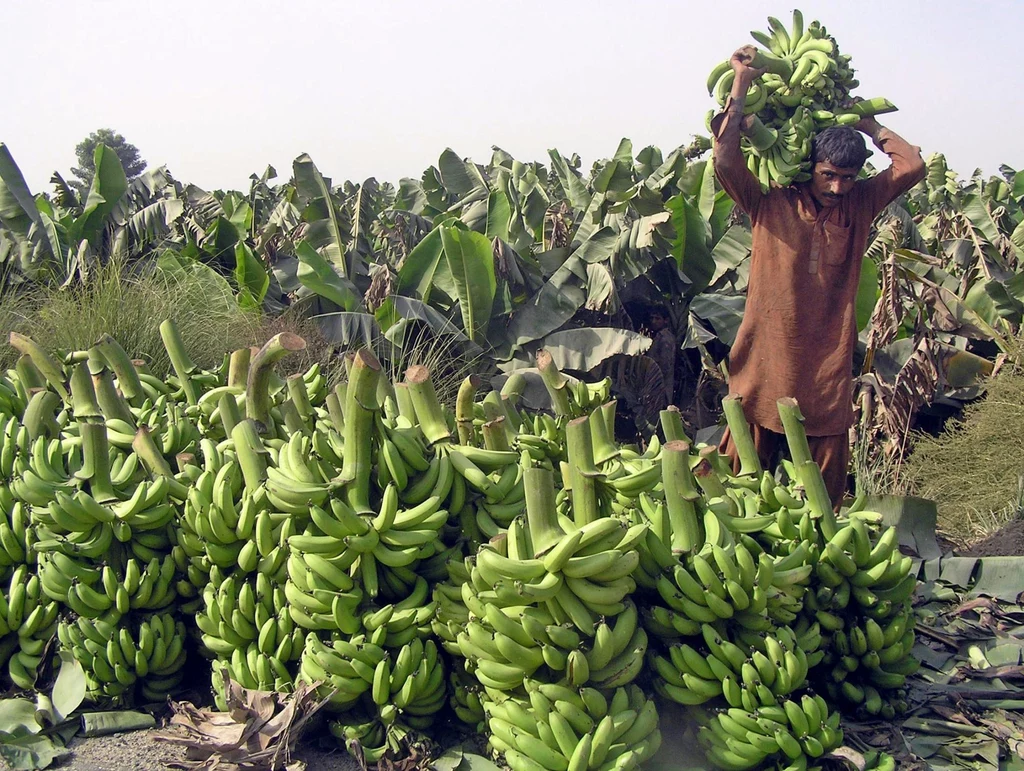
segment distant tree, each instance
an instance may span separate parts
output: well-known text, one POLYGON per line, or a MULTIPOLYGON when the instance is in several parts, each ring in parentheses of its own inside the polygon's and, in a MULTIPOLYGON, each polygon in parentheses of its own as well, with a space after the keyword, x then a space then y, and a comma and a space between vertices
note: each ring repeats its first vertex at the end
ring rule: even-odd
POLYGON ((88 192, 95 172, 94 155, 96 146, 101 143, 113 150, 120 160, 128 181, 134 180, 145 170, 147 163, 140 155, 138 148, 129 142, 119 133, 107 128, 102 128, 92 133, 75 147, 78 166, 71 171, 77 179, 70 181, 71 185, 83 199, 88 192))

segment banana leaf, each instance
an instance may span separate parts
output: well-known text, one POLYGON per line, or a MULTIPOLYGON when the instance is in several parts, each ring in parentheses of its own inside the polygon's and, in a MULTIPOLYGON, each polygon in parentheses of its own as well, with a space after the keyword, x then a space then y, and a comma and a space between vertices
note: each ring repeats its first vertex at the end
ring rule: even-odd
POLYGON ((448 192, 461 199, 482 189, 486 191, 487 183, 475 164, 470 161, 461 159, 456 153, 447 147, 439 159, 438 166, 441 181, 448 192))
POLYGON ((671 246, 671 252, 679 268, 691 284, 686 294, 695 295, 707 288, 716 272, 715 261, 707 244, 707 226, 699 211, 680 194, 672 197, 666 202, 666 206, 672 214, 672 224, 675 228, 676 237, 671 246))
POLYGON ((296 246, 296 255, 298 262, 296 277, 303 286, 346 311, 362 310, 362 302, 357 291, 351 282, 339 275, 337 271, 308 241, 304 240, 296 246))
POLYGON ((643 354, 649 349, 652 341, 649 337, 633 331, 603 327, 597 328, 590 327, 565 330, 549 335, 543 339, 542 347, 550 353, 559 369, 569 369, 584 372, 592 370, 612 356, 622 354, 634 356, 643 354))
POLYGON ((330 182, 323 177, 308 154, 303 154, 292 163, 296 190, 304 204, 303 218, 309 223, 305 239, 334 266, 343 278, 352 278, 350 268, 346 260, 346 251, 345 232, 330 189, 330 182))
POLYGON ((363 346, 370 348, 379 337, 381 333, 377 320, 372 314, 360 312, 337 312, 321 314, 315 317, 319 327, 326 340, 340 345, 346 348, 352 348, 363 346))
POLYGON ((0 143, 0 225, 8 229, 16 238, 27 238, 31 225, 38 221, 38 209, 22 173, 5 144, 0 143))
POLYGON ((878 269, 873 259, 866 255, 862 259, 862 264, 858 288, 855 301, 855 307, 858 332, 866 329, 871 320, 872 315, 880 293, 878 282, 878 269))
POLYGON ((509 228, 512 216, 512 208, 508 197, 502 190, 493 190, 488 194, 485 236, 489 239, 498 238, 506 242, 509 238, 509 228))
POLYGON ((475 232, 461 230, 453 226, 441 226, 441 238, 447 264, 454 283, 464 330, 469 338, 475 342, 483 343, 484 333, 489 323, 496 289, 496 281, 491 243, 487 237, 475 232))
POLYGON ((234 252, 235 262, 234 277, 239 290, 238 301, 243 308, 256 309, 260 307, 269 287, 270 280, 267 271, 251 250, 245 243, 239 242, 236 246, 234 252))
POLYGON ((549 149, 548 154, 552 162, 552 168, 571 206, 575 209, 584 210, 589 207, 592 195, 576 170, 570 168, 564 157, 555 149, 549 149))
POLYGON ((115 209, 128 188, 128 182, 119 158, 114 151, 102 144, 97 144, 94 155, 95 173, 85 203, 82 215, 75 220, 71 233, 71 241, 77 242, 83 239, 89 242, 93 249, 98 249, 103 230, 106 226, 108 217, 115 209))

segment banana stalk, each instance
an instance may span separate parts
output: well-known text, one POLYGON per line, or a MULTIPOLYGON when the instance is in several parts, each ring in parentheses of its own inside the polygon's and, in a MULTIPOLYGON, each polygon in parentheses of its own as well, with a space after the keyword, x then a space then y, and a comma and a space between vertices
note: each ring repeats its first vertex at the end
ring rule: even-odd
POLYGON ((304 423, 310 422, 315 417, 315 411, 309 399, 309 397, 302 374, 291 374, 286 379, 287 388, 290 399, 296 409, 299 416, 304 423))
POLYGON ((430 377, 429 369, 422 365, 413 365, 405 372, 405 379, 415 412, 415 417, 426 439, 432 444, 451 439, 451 434, 441 405, 430 377))
POLYGON ((223 393, 218 402, 218 411, 223 429, 226 436, 230 436, 235 426, 241 421, 242 417, 236 400, 234 395, 229 393, 223 393))
POLYGON ((508 436, 505 427, 506 420, 503 416, 499 416, 494 419, 486 422, 482 424, 481 431, 485 448, 490 450, 507 451, 511 449, 508 436))
POLYGON ((594 421, 601 421, 599 416, 584 416, 570 421, 566 427, 566 446, 568 458, 569 478, 574 522, 579 527, 597 519, 600 513, 597 494, 596 479, 599 473, 595 465, 594 451, 590 423, 594 421))
POLYGON ((72 409, 74 417, 79 420, 88 419, 103 419, 103 413, 99 406, 87 362, 83 361, 73 367, 70 380, 72 409))
POLYGON ((22 421, 28 430, 30 439, 34 441, 40 436, 54 438, 60 436, 60 427, 56 420, 56 414, 62 404, 60 397, 53 391, 41 389, 31 394, 23 416, 22 421))
POLYGON ((688 463, 690 446, 686 441, 674 440, 666 443, 662 448, 662 470, 665 501, 671 527, 672 550, 676 553, 688 553, 701 547, 702 540, 694 503, 699 498, 693 474, 688 463))
POLYGON ((762 69, 770 73, 778 75, 788 81, 793 72, 793 62, 784 58, 777 56, 770 52, 759 48, 749 62, 749 66, 755 69, 762 69))
POLYGON ((723 400, 723 408, 732 439, 736 447, 740 462, 740 474, 759 476, 763 471, 748 423, 742 408, 742 400, 739 394, 729 394, 723 400))
POLYGON ((157 476, 174 477, 170 466, 167 462, 152 436, 148 426, 144 425, 138 428, 132 443, 133 450, 139 457, 145 467, 153 477, 157 476))
POLYGON ((270 427, 270 384, 275 363, 290 353, 304 350, 306 346, 305 340, 297 335, 286 332, 274 335, 251 360, 246 387, 246 416, 256 421, 258 428, 265 431, 270 427))
POLYGON ((684 441, 689 443, 689 438, 686 433, 681 413, 678 407, 673 405, 665 409, 660 411, 659 415, 661 428, 666 442, 677 441, 684 441))
POLYGON ((370 504, 369 491, 371 474, 373 470, 372 457, 372 440, 377 409, 377 383, 381 373, 381 365, 374 355, 366 349, 360 349, 353 358, 347 390, 345 407, 344 455, 340 478, 345 482, 344 488, 347 503, 358 514, 374 511, 370 504))
POLYGON ((126 400, 134 406, 140 406, 145 399, 145 393, 142 387, 136 367, 122 346, 110 334, 104 334, 99 338, 94 347, 99 350, 109 367, 113 370, 118 382, 118 387, 126 400))
POLYGON ((92 470, 89 480, 91 496, 101 503, 119 500, 114 492, 110 476, 110 465, 109 450, 105 425, 101 422, 96 422, 87 420, 80 422, 80 430, 82 438, 83 468, 92 470))
POLYGON ((106 418, 117 418, 125 421, 134 426, 135 419, 128 404, 117 391, 114 382, 113 373, 107 366, 104 358, 98 349, 95 347, 90 349, 87 363, 92 377, 94 390, 101 410, 106 418))
POLYGON ((561 417, 570 416, 571 406, 568 388, 568 379, 560 372, 551 355, 546 349, 541 349, 536 355, 536 363, 543 382, 549 393, 555 415, 561 417))
POLYGON ((458 391, 455 410, 456 418, 456 425, 460 444, 471 445, 475 444, 474 417, 474 402, 477 391, 482 383, 481 378, 475 374, 470 374, 463 381, 458 391))
POLYGON ((817 463, 812 460, 803 462, 796 467, 797 480, 804 488, 811 511, 820 518, 820 525, 823 537, 830 539, 837 533, 837 525, 830 496, 817 463))
POLYGON ((173 368, 179 380, 187 401, 189 405, 196 405, 198 398, 195 385, 191 380, 191 376, 197 369, 188 354, 177 328, 172 319, 166 319, 160 324, 159 331, 173 368))
POLYGON ((756 115, 752 115, 749 127, 742 132, 748 139, 753 147, 759 152, 764 152, 773 146, 778 141, 778 134, 777 130, 767 127, 756 115))
POLYGON ((554 478, 552 470, 541 467, 531 467, 524 470, 524 483, 527 514, 527 523, 536 557, 541 556, 557 544, 565 534, 558 522, 554 478))
POLYGON ((794 466, 798 468, 803 464, 812 460, 812 458, 803 423, 804 419, 796 400, 790 397, 783 397, 777 401, 777 406, 787 440, 790 453, 794 466))
POLYGON ((510 404, 517 405, 527 385, 527 379, 521 372, 514 372, 507 377, 500 390, 500 396, 504 399, 508 400, 510 404))
POLYGON ((42 373, 29 356, 24 354, 18 358, 15 366, 15 370, 19 377, 19 379, 27 391, 36 388, 46 388, 48 384, 42 373))
POLYGON ((233 441, 238 462, 242 472, 246 488, 250 490, 255 490, 266 480, 266 460, 267 452, 254 421, 246 418, 238 422, 231 431, 231 437, 233 441))
POLYGON ((30 338, 17 332, 10 332, 9 339, 11 346, 30 359, 47 383, 65 400, 68 396, 68 391, 64 384, 63 370, 60 364, 34 341, 30 338))
POLYGON ((227 380, 226 383, 229 387, 244 387, 247 381, 252 354, 252 349, 247 347, 238 349, 230 354, 227 380))

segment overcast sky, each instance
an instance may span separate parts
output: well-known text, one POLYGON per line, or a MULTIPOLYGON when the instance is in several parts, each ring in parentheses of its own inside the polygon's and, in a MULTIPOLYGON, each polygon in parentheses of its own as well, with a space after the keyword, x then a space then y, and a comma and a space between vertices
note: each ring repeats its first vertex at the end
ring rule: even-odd
MULTIPOLYGON (((789 22, 792 3, 660 0, 507 2, 476 0, 387 1, 143 0, 0 0, 6 70, 0 133, 35 193, 48 190, 51 171, 69 172, 76 143, 98 127, 112 127, 137 146, 151 166, 166 164, 177 178, 208 188, 247 188, 249 175, 271 165, 287 180, 293 158, 306 151, 335 182, 376 177, 383 182, 418 175, 447 148, 484 163, 496 144, 520 159, 547 162, 547 148, 580 153, 585 164, 612 155, 620 138, 631 137, 635 150, 653 143, 667 152, 703 130, 704 113, 714 105, 703 87, 708 71, 740 45, 752 42, 749 29, 766 29, 768 13, 789 22)), ((929 0, 842 3, 807 0, 800 5, 807 19, 821 20, 859 71, 859 96, 888 96, 901 110, 881 120, 929 153, 940 150, 963 176, 977 167, 994 174, 1001 163, 1024 167, 1024 75, 1015 60, 1024 23, 1024 2, 929 0)))

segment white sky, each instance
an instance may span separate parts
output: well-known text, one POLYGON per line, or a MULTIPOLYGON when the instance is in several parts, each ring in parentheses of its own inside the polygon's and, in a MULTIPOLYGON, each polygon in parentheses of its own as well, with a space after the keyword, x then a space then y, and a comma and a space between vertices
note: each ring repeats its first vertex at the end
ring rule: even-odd
MULTIPOLYGON (((667 152, 703 130, 703 114, 714 105, 703 87, 708 71, 740 45, 753 42, 747 31, 766 28, 769 12, 789 24, 792 2, 644 0, 566 0, 499 2, 494 0, 356 1, 260 0, 0 0, 5 68, 0 134, 36 193, 49 189, 49 174, 74 166, 74 144, 99 127, 111 127, 137 146, 150 166, 166 164, 177 178, 207 188, 248 189, 248 176, 270 164, 287 180, 293 158, 305 151, 333 181, 417 177, 449 146, 462 156, 486 163, 495 144, 522 160, 548 162, 547 148, 580 153, 585 165, 612 154, 621 136, 632 138, 635 150, 652 143, 667 152)), ((942 151, 961 176, 977 167, 994 174, 1000 163, 1024 167, 1024 74, 1015 62, 1024 21, 1024 3, 1014 0, 975 2, 940 0, 833 2, 802 0, 805 19, 820 19, 854 60, 864 97, 887 96, 901 108, 881 121, 929 152, 942 151)))

